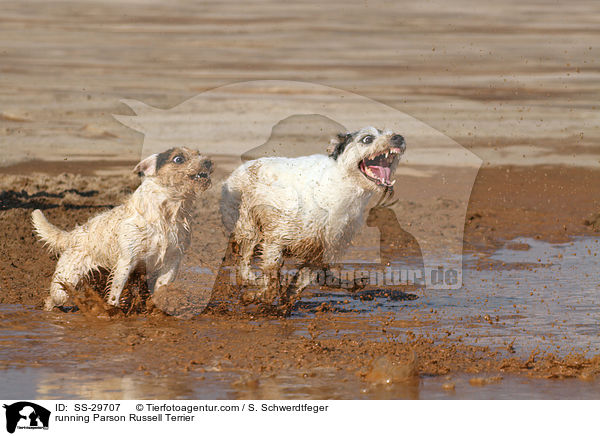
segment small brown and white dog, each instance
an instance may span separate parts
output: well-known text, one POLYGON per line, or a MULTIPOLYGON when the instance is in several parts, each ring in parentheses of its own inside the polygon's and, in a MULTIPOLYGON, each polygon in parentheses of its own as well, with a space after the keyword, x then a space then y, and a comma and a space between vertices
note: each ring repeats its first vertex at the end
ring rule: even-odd
POLYGON ((176 277, 183 254, 190 241, 190 211, 197 194, 209 188, 211 183, 212 162, 196 150, 180 147, 149 156, 137 165, 134 171, 144 176, 143 181, 125 203, 92 218, 86 223, 66 232, 49 223, 40 210, 35 210, 32 214, 33 225, 37 234, 59 258, 50 286, 50 295, 45 304, 46 310, 65 305, 69 298, 62 284, 67 284, 74 288, 81 279, 92 271, 102 268, 110 271, 108 303, 118 307, 121 294, 130 275, 139 264, 145 265, 149 280, 150 291, 172 282, 176 277))
POLYGON ((224 183, 222 190, 221 213, 225 228, 232 233, 233 242, 237 245, 240 257, 240 277, 243 283, 258 283, 261 289, 250 297, 250 301, 272 302, 278 296, 284 302, 302 291, 310 282, 311 267, 324 266, 338 258, 363 223, 366 208, 373 194, 384 194, 391 190, 393 173, 406 147, 403 137, 391 131, 382 131, 373 127, 367 127, 352 133, 340 134, 332 142, 329 156, 319 154, 295 158, 270 157, 249 161, 236 169, 224 183), (293 256, 300 261, 299 271, 285 292, 281 292, 280 272, 285 255, 293 256), (259 281, 251 269, 251 262, 256 250, 260 254, 262 276, 259 281))

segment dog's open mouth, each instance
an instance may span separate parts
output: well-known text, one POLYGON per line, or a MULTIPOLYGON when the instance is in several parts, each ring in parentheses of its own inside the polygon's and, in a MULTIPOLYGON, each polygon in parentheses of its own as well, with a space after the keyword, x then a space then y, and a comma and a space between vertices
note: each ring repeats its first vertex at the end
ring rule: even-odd
POLYGON ((359 164, 360 171, 369 179, 377 184, 389 187, 394 185, 395 181, 391 181, 392 171, 392 167, 402 153, 402 149, 395 147, 391 147, 391 148, 382 153, 363 159, 359 164))
POLYGON ((190 176, 191 179, 197 181, 203 181, 209 179, 209 174, 205 172, 199 172, 190 176))

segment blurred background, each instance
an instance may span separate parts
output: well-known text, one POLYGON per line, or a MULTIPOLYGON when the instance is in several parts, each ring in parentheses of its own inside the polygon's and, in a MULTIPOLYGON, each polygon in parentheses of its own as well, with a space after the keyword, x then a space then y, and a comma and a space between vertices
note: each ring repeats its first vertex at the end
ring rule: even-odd
POLYGON ((413 116, 450 137, 480 156, 486 165, 557 163, 591 167, 600 166, 599 72, 597 58, 600 27, 600 4, 592 1, 553 2, 513 0, 491 3, 461 0, 445 1, 302 1, 293 3, 270 1, 220 1, 92 0, 62 1, 0 1, 0 166, 28 159, 75 160, 137 160, 141 152, 142 136, 115 121, 110 114, 132 115, 131 110, 119 102, 123 98, 135 99, 166 110, 208 89, 240 81, 268 79, 298 80, 335 87, 375 99, 413 116))

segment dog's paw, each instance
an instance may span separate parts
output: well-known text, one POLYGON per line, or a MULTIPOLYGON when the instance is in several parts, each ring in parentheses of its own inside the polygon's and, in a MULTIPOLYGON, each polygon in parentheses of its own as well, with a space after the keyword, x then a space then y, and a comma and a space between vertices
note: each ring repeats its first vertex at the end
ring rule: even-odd
POLYGON ((111 298, 109 297, 108 301, 107 299, 107 304, 115 308, 119 308, 120 304, 120 303, 119 299, 113 298, 115 297, 111 298))
POLYGON ((247 291, 240 293, 240 301, 243 305, 258 304, 262 306, 273 306, 273 305, 277 298, 277 294, 271 291, 271 292, 263 290, 255 291, 247 291))

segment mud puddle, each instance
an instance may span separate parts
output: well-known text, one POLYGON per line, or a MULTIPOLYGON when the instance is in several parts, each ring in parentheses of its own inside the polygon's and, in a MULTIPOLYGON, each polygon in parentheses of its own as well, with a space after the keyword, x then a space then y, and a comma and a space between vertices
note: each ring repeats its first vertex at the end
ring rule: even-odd
POLYGON ((339 292, 313 290, 303 299, 290 318, 252 316, 232 317, 209 314, 190 320, 167 317, 140 316, 116 319, 95 319, 80 313, 47 313, 25 305, 3 305, 0 309, 0 396, 14 398, 170 398, 219 399, 242 398, 333 399, 552 398, 600 398, 598 370, 600 302, 599 285, 600 242, 593 238, 581 238, 565 244, 552 244, 532 239, 515 239, 493 254, 466 254, 462 289, 455 291, 429 291, 407 288, 406 293, 372 290, 355 295, 339 292), (413 353, 416 376, 390 382, 386 374, 371 377, 373 362, 383 357, 393 362, 405 360, 413 353))
MULTIPOLYGON (((395 298, 393 291, 366 292, 359 298, 350 298, 344 293, 315 293, 312 298, 305 298, 301 304, 317 306, 325 302, 330 307, 367 319, 377 312, 393 315, 394 321, 406 321, 398 327, 390 327, 385 331, 402 339, 415 333, 434 336, 441 332, 461 343, 497 347, 508 355, 516 353, 523 355, 536 351, 552 353, 563 356, 569 353, 592 355, 600 353, 600 241, 595 238, 579 238, 565 244, 553 244, 529 238, 520 238, 511 241, 491 255, 464 255, 463 289, 454 291, 417 289, 404 296, 416 295, 417 299, 395 298)), ((294 316, 306 316, 300 310, 294 316)))

